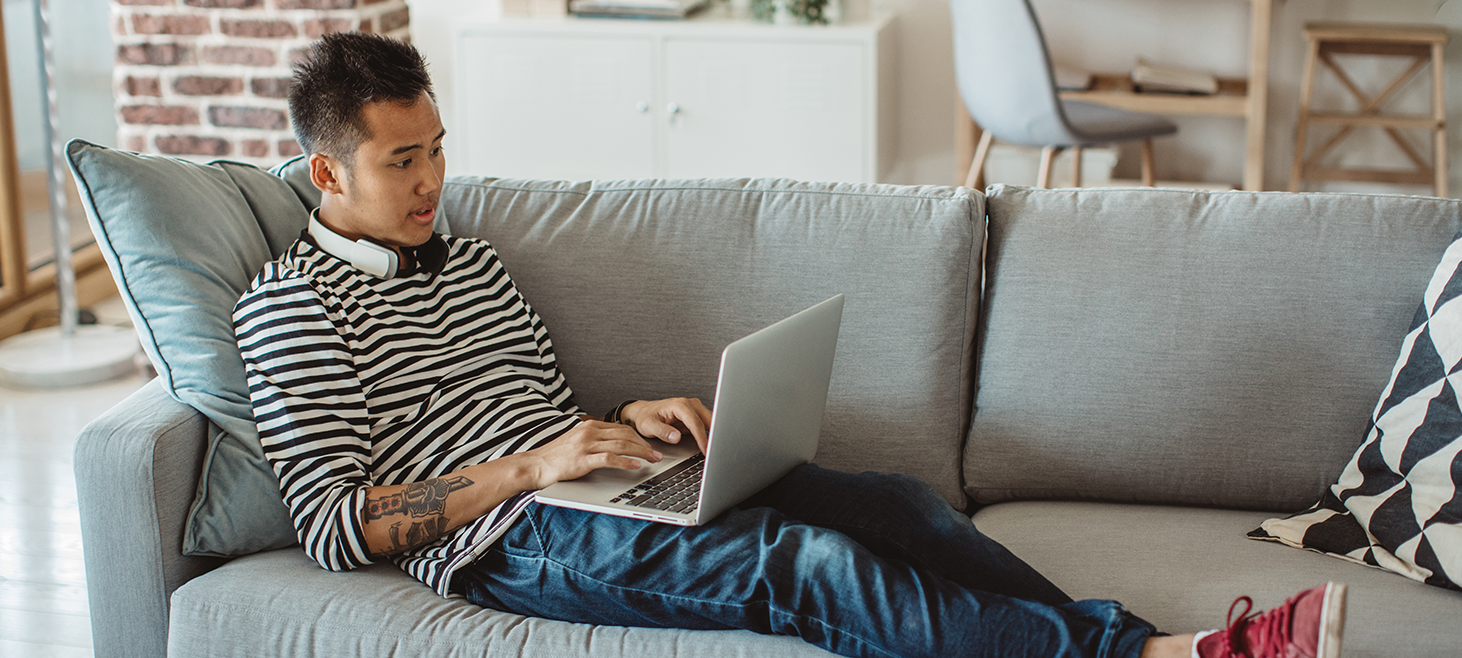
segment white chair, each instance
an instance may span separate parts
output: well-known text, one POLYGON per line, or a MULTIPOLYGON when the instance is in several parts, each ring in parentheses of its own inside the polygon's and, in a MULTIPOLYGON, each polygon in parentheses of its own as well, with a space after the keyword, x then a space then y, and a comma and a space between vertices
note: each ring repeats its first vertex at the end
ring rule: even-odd
POLYGON ((965 186, 974 187, 979 183, 992 140, 1043 148, 1037 186, 1049 187, 1052 160, 1059 151, 1071 147, 1074 158, 1074 185, 1080 186, 1081 148, 1089 146, 1142 140, 1142 184, 1154 185, 1151 138, 1176 133, 1177 127, 1164 117, 1127 111, 1096 104, 1060 99, 1040 25, 1028 0, 951 0, 955 71, 961 97, 972 118, 983 130, 965 186))

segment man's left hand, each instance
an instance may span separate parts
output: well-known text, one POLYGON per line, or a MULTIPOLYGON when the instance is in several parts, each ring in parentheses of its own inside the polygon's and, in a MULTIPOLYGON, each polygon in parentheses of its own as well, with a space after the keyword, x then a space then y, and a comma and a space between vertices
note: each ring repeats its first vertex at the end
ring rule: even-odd
POLYGON ((621 412, 621 419, 635 429, 643 436, 658 438, 669 443, 678 443, 683 437, 684 432, 688 432, 694 438, 702 453, 706 452, 708 441, 708 430, 713 414, 698 398, 673 398, 664 400, 638 401, 627 405, 621 412))

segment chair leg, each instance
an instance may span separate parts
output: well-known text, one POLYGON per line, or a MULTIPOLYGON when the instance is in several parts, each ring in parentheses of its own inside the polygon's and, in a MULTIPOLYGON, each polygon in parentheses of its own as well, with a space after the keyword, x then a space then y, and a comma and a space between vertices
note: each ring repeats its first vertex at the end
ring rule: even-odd
POLYGON ((1141 167, 1142 185, 1148 187, 1155 187, 1155 175, 1152 139, 1147 139, 1142 142, 1141 149, 1141 167))
POLYGON ((970 188, 979 190, 984 188, 983 173, 983 168, 989 155, 989 151, 993 141, 993 133, 988 130, 983 130, 964 186, 970 188))
POLYGON ((1078 188, 1082 187, 1082 180, 1081 173, 1083 148, 1080 146, 1074 146, 1071 150, 1073 163, 1072 174, 1072 188, 1078 188))
POLYGON ((1043 148, 1038 172, 1036 188, 1041 189, 1049 189, 1052 170, 1052 164, 1055 156, 1062 148, 1057 146, 1047 146, 1043 148))

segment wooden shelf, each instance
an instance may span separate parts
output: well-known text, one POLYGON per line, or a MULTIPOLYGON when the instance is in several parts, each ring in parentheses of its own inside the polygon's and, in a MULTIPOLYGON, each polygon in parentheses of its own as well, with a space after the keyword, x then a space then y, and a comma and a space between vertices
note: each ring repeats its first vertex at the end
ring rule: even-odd
POLYGON ((1122 74, 1099 74, 1094 76, 1093 86, 1087 91, 1063 91, 1060 98, 1096 103, 1132 111, 1173 115, 1210 115, 1214 116, 1247 117, 1249 112, 1248 83, 1247 79, 1219 79, 1219 92, 1213 95, 1143 92, 1136 91, 1130 77, 1122 74))

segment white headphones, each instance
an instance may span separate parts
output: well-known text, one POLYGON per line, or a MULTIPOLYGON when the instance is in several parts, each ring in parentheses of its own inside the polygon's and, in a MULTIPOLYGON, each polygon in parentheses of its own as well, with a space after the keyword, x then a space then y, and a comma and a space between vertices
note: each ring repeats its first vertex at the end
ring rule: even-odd
POLYGON ((349 262, 358 269, 375 276, 390 279, 396 276, 400 257, 395 250, 377 244, 365 238, 352 241, 328 228, 317 219, 318 209, 311 213, 308 228, 309 233, 315 240, 318 246, 326 252, 349 262))

